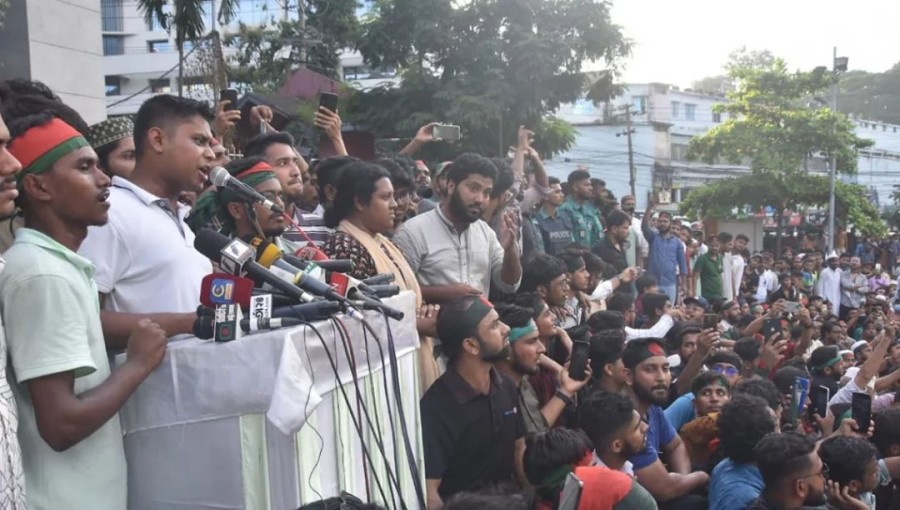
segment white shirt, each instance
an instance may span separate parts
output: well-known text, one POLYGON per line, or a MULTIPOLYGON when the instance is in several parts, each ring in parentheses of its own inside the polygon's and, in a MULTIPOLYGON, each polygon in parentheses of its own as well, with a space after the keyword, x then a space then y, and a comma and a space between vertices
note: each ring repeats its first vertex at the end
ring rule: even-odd
POLYGON ((830 303, 833 315, 839 315, 840 304, 841 300, 841 283, 842 271, 840 268, 832 269, 827 267, 821 271, 816 287, 816 293, 826 299, 830 303))
POLYGON ((194 234, 184 221, 189 211, 187 206, 179 206, 177 216, 168 207, 167 202, 119 176, 113 177, 109 200, 111 204, 108 223, 100 227, 90 227, 86 238, 80 247, 79 254, 90 260, 96 268, 95 279, 99 292, 108 295, 104 302, 104 310, 132 313, 182 313, 193 312, 199 304, 201 282, 204 276, 212 272, 211 262, 193 248, 194 234))
POLYGON ((778 283, 777 275, 771 270, 767 269, 760 275, 758 288, 755 296, 758 302, 765 303, 769 293, 773 292, 776 290, 778 283))
POLYGON ((734 296, 733 278, 732 277, 733 272, 734 258, 731 253, 725 253, 722 255, 723 261, 723 271, 722 275, 723 295, 725 300, 733 300, 734 296))
POLYGON ((663 338, 674 325, 674 320, 670 315, 666 314, 661 317, 653 326, 647 329, 634 329, 626 326, 624 329, 626 334, 626 342, 637 339, 646 338, 663 338))
POLYGON ((740 293, 740 287, 743 277, 744 270, 746 263, 741 255, 732 255, 731 274, 733 295, 729 298, 736 300, 740 293))

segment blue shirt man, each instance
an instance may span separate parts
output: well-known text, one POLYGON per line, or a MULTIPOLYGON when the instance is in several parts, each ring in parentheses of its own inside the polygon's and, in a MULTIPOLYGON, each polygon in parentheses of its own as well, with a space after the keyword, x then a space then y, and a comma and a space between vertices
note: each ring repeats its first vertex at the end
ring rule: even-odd
MULTIPOLYGON (((647 272, 657 279, 659 289, 668 296, 673 304, 677 303, 677 295, 676 291, 678 284, 683 285, 687 269, 684 246, 681 240, 671 234, 671 215, 666 212, 660 212, 658 217, 657 226, 658 232, 651 229, 648 221, 642 222, 642 231, 650 246, 647 272)), ((652 215, 653 205, 652 203, 646 214, 648 218, 652 215)))
POLYGON ((590 174, 587 170, 578 169, 570 173, 567 180, 572 192, 563 205, 559 207, 558 211, 563 214, 568 215, 572 224, 572 240, 589 248, 593 247, 603 236, 603 229, 600 219, 600 212, 591 202, 593 190, 590 174))

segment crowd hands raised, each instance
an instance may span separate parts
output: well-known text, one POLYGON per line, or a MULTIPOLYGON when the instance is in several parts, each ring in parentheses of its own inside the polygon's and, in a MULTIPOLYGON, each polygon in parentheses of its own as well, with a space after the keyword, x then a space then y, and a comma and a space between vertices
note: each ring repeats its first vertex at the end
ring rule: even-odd
POLYGON ((710 509, 891 508, 899 498, 892 481, 900 475, 900 410, 894 404, 900 358, 892 307, 896 284, 854 256, 808 250, 801 257, 749 252, 749 238, 680 223, 651 203, 640 221, 632 195, 619 199, 585 168, 574 169, 564 183, 548 174, 525 126, 520 128, 511 158, 488 158, 467 152, 448 162, 415 161, 415 153, 435 139, 436 122, 422 127, 401 152, 366 163, 346 154, 339 113, 321 107, 313 121, 336 155, 306 160, 290 135, 274 131, 269 107, 250 109, 251 138, 238 134, 242 112, 164 95, 147 100, 133 120, 113 119, 92 127, 38 83, 11 80, 0 87, 0 175, 4 180, 0 213, 19 212, 18 226, 0 281, 0 301, 10 368, 2 379, 0 417, 19 416, 19 420, 0 419, 0 500, 15 508, 125 508, 127 470, 116 412, 164 356, 167 341, 191 333, 201 280, 214 266, 192 248, 193 232, 205 227, 247 240, 259 237, 283 250, 352 260, 355 279, 391 272, 400 287, 416 294, 421 342, 422 436, 428 508, 556 508, 566 480, 573 475, 583 483, 578 509, 710 509), (283 208, 280 215, 208 185, 207 176, 218 165, 283 208), (869 396, 870 424, 857 423, 854 393, 869 396), (106 353, 125 350, 128 362, 111 371, 106 353), (799 400, 795 395, 802 379, 809 385, 799 400), (809 400, 827 391, 824 403, 809 400))

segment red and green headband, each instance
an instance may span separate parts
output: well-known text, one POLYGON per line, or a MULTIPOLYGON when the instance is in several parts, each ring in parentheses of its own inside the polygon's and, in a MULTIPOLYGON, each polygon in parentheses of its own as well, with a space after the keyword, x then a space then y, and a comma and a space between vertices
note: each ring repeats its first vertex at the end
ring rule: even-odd
POLYGON ((21 183, 25 175, 30 174, 38 175, 46 172, 51 169, 54 164, 67 154, 82 147, 89 147, 87 140, 76 130, 72 126, 57 118, 53 118, 48 123, 30 128, 12 140, 8 148, 11 154, 17 158, 22 165, 23 169, 17 176, 17 182, 21 183))

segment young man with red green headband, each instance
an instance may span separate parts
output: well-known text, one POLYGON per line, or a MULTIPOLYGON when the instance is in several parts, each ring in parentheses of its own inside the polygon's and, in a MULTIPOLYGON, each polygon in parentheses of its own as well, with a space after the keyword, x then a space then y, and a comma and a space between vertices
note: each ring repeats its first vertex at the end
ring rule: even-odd
POLYGON ((0 309, 6 328, 14 392, 19 412, 19 437, 28 492, 28 509, 70 509, 119 510, 127 507, 127 474, 118 411, 138 386, 160 362, 166 350, 166 333, 156 324, 144 319, 133 331, 128 342, 127 362, 111 375, 91 262, 76 253, 90 226, 103 225, 108 219, 109 178, 97 167, 97 155, 80 134, 64 122, 46 113, 19 119, 9 127, 13 136, 8 150, 22 163, 23 169, 17 176, 18 202, 24 217, 24 228, 17 230, 15 244, 6 252, 7 268, 0 276, 0 309))

